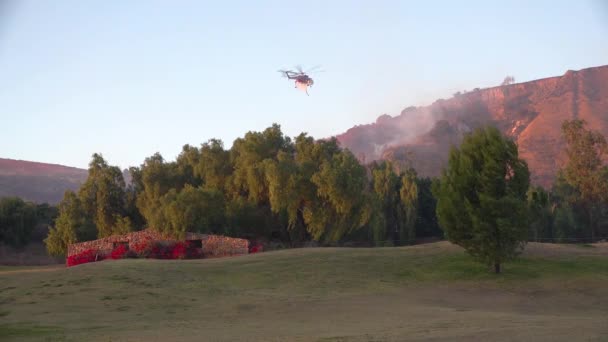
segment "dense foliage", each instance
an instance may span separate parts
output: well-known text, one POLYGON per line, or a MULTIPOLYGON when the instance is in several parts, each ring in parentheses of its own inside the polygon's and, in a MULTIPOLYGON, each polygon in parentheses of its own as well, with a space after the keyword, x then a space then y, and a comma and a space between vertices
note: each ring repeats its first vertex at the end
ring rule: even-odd
POLYGON ((91 249, 70 256, 66 259, 66 263, 68 267, 93 262, 100 261, 104 260, 104 256, 99 254, 97 250, 91 249))
MULTIPOLYGON (((127 170, 131 180, 127 185, 119 168, 109 165, 99 153, 93 155, 87 180, 78 192, 67 191, 58 208, 58 217, 46 240, 50 254, 64 255, 68 244, 149 227, 180 239, 186 231, 220 234, 250 239, 254 244, 271 242, 276 245, 297 246, 312 242, 324 245, 372 245, 385 246, 410 244, 422 238, 449 238, 464 245, 477 241, 501 243, 493 247, 469 247, 472 253, 493 262, 509 259, 523 240, 564 242, 592 240, 608 236, 607 175, 605 163, 606 143, 602 136, 585 128, 584 121, 564 122, 563 132, 568 148, 569 162, 561 172, 553 188, 528 187, 527 169, 517 157, 517 147, 492 128, 485 128, 463 142, 461 149, 453 153, 442 182, 437 179, 421 178, 412 167, 387 160, 361 164, 350 151, 341 148, 335 139, 317 140, 303 133, 293 139, 284 135, 277 124, 259 132, 250 132, 235 140, 230 149, 226 149, 220 140, 212 139, 197 147, 185 145, 175 161, 167 161, 158 153, 146 158, 141 165, 127 170), (462 233, 471 228, 475 234, 462 233)), ((144 255, 152 252, 144 248, 137 253, 144 255)))
POLYGON ((57 215, 57 209, 47 204, 35 204, 30 202, 26 202, 19 198, 15 197, 0 198, 0 243, 9 245, 15 247, 22 247, 33 240, 41 241, 41 235, 45 235, 48 230, 48 225, 52 224, 57 215))
POLYGON ((591 242, 608 238, 608 167, 606 163, 608 155, 608 145, 605 139, 599 132, 587 128, 584 120, 572 120, 563 122, 562 129, 563 137, 566 143, 567 162, 558 174, 557 179, 550 192, 538 187, 529 189, 528 200, 529 206, 532 212, 533 221, 530 227, 529 239, 533 241, 578 242, 591 242))
POLYGON ((498 129, 493 127, 481 128, 465 137, 459 149, 453 148, 450 153, 448 166, 436 187, 438 218, 450 241, 461 246, 475 258, 494 266, 496 273, 499 273, 501 264, 517 255, 521 250, 527 237, 528 217, 526 195, 529 185, 529 172, 526 162, 519 159, 517 147, 514 142, 503 137, 498 129))
POLYGON ((126 187, 122 172, 118 167, 108 165, 101 155, 94 154, 88 168, 88 177, 77 193, 67 190, 59 206, 59 215, 45 242, 50 255, 65 255, 68 245, 76 242, 89 240, 128 232, 134 230, 133 222, 141 222, 139 213, 134 210, 133 205, 128 201, 134 197, 126 187))
POLYGON ((249 132, 236 140, 228 151, 220 140, 212 139, 197 148, 186 144, 175 161, 167 161, 158 153, 146 158, 143 164, 129 169, 131 183, 126 185, 119 168, 108 165, 100 154, 93 155, 87 180, 77 193, 68 191, 59 206, 59 216, 46 241, 48 251, 55 255, 65 254, 67 246, 72 243, 139 229, 148 226, 180 239, 186 231, 222 234, 294 246, 311 241, 328 244, 351 240, 369 244, 403 244, 415 242, 418 229, 425 236, 439 235, 434 212, 435 200, 430 194, 431 180, 418 178, 412 169, 401 171, 389 162, 363 165, 347 150, 341 149, 336 139, 316 140, 304 133, 292 139, 284 135, 277 124, 259 132, 249 132))

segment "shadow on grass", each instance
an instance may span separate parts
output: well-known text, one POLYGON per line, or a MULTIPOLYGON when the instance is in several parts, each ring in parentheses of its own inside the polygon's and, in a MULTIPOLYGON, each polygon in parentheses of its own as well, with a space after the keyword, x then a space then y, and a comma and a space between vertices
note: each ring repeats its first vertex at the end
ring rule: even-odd
MULTIPOLYGON (((498 280, 502 281, 531 280, 542 278, 581 276, 608 276, 608 264, 604 258, 592 257, 579 257, 568 260, 556 260, 541 258, 520 258, 504 263, 500 274, 495 274, 491 267, 475 261, 467 254, 436 256, 423 272, 414 272, 419 280, 459 280, 469 281, 498 280)), ((404 272, 405 275, 411 275, 412 272, 404 272)))
POLYGON ((25 324, 0 324, 0 340, 4 341, 11 340, 19 341, 25 339, 30 339, 40 337, 44 337, 46 341, 65 341, 64 331, 62 328, 54 326, 48 326, 25 324))

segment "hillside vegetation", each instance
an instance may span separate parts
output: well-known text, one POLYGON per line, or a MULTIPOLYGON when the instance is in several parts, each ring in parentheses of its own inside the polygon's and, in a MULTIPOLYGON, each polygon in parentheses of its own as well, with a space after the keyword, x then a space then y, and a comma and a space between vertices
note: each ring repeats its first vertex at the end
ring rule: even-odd
POLYGON ((502 133, 511 138, 517 143, 521 157, 530 165, 532 184, 549 188, 557 178, 557 172, 568 160, 565 151, 566 142, 561 135, 561 125, 565 120, 584 119, 593 129, 608 135, 608 113, 605 109, 608 105, 608 65, 574 71, 570 70, 561 76, 535 80, 523 83, 507 84, 495 87, 459 92, 449 99, 439 99, 428 106, 406 108, 398 116, 381 115, 375 123, 356 126, 337 136, 342 146, 348 148, 357 156, 368 161, 379 159, 409 161, 419 174, 426 177, 437 177, 447 164, 450 146, 459 144, 466 133, 477 127, 490 124, 500 129, 502 133))
POLYGON ((506 264, 504 275, 494 275, 483 265, 472 261, 460 248, 445 242, 410 247, 357 249, 347 248, 318 248, 285 250, 231 258, 186 261, 136 260, 107 261, 68 268, 59 267, 0 269, 0 340, 7 341, 48 340, 57 341, 165 341, 169 340, 258 341, 393 341, 428 339, 433 340, 531 340, 564 341, 594 339, 608 333, 605 318, 608 314, 608 246, 604 244, 563 246, 531 243, 522 258, 506 264))
POLYGON ((66 190, 77 190, 87 177, 87 170, 59 165, 0 158, 0 198, 5 197, 14 196, 37 203, 43 203, 56 204, 60 202, 66 190))

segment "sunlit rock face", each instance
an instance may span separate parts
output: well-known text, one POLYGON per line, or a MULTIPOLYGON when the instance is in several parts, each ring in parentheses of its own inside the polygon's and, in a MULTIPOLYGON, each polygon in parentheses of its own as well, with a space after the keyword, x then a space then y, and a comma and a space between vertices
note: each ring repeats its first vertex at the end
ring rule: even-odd
POLYGON ((529 164, 533 183, 547 187, 554 181, 557 171, 565 162, 564 142, 561 136, 561 125, 564 120, 579 118, 587 121, 588 127, 598 130, 608 137, 608 65, 575 71, 569 71, 561 76, 465 92, 446 100, 440 99, 426 107, 408 107, 395 117, 383 115, 373 124, 355 126, 337 137, 343 147, 350 149, 356 156, 368 162, 372 160, 404 158, 414 166, 420 174, 427 176, 438 176, 446 164, 450 147, 458 145, 464 135, 476 127, 488 124, 494 125, 518 144, 520 154, 529 164))

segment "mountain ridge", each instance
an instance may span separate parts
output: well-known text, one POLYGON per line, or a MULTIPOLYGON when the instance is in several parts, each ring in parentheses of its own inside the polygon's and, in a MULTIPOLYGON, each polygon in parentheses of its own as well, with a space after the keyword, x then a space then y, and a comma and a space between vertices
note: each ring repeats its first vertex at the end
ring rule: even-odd
MULTIPOLYGON (((336 137, 342 146, 349 149, 363 162, 385 159, 407 163, 412 166, 423 176, 439 176, 441 171, 447 164, 449 149, 459 144, 463 136, 475 128, 485 124, 494 124, 506 135, 516 141, 521 156, 530 166, 532 183, 546 187, 551 186, 557 171, 566 161, 564 150, 565 144, 561 136, 561 123, 566 119, 581 118, 588 122, 588 128, 596 129, 608 137, 608 64, 579 70, 568 70, 561 76, 553 76, 524 82, 472 90, 448 99, 439 99, 426 106, 406 107, 398 116, 380 115, 374 123, 357 125, 336 137)), ((77 190, 87 177, 87 170, 64 165, 5 158, 0 158, 0 197, 17 196, 33 202, 58 204, 66 190, 77 190)))
POLYGON ((487 124, 493 124, 518 144, 521 157, 530 165, 532 183, 549 188, 555 179, 557 169, 565 163, 564 142, 561 136, 561 125, 564 120, 578 118, 585 119, 589 128, 596 129, 608 137, 608 64, 577 70, 568 70, 561 76, 554 76, 524 82, 473 90, 447 99, 439 99, 427 106, 407 107, 398 116, 381 115, 374 123, 355 126, 336 137, 343 147, 350 149, 360 160, 367 162, 374 160, 389 159, 410 163, 422 176, 437 176, 446 165, 450 147, 458 145, 465 134, 475 128, 487 124))
POLYGON ((63 197, 65 190, 77 190, 86 179, 88 174, 87 170, 69 166, 31 161, 4 158, 0 158, 0 197, 16 196, 32 202, 41 203, 58 204, 63 197))

